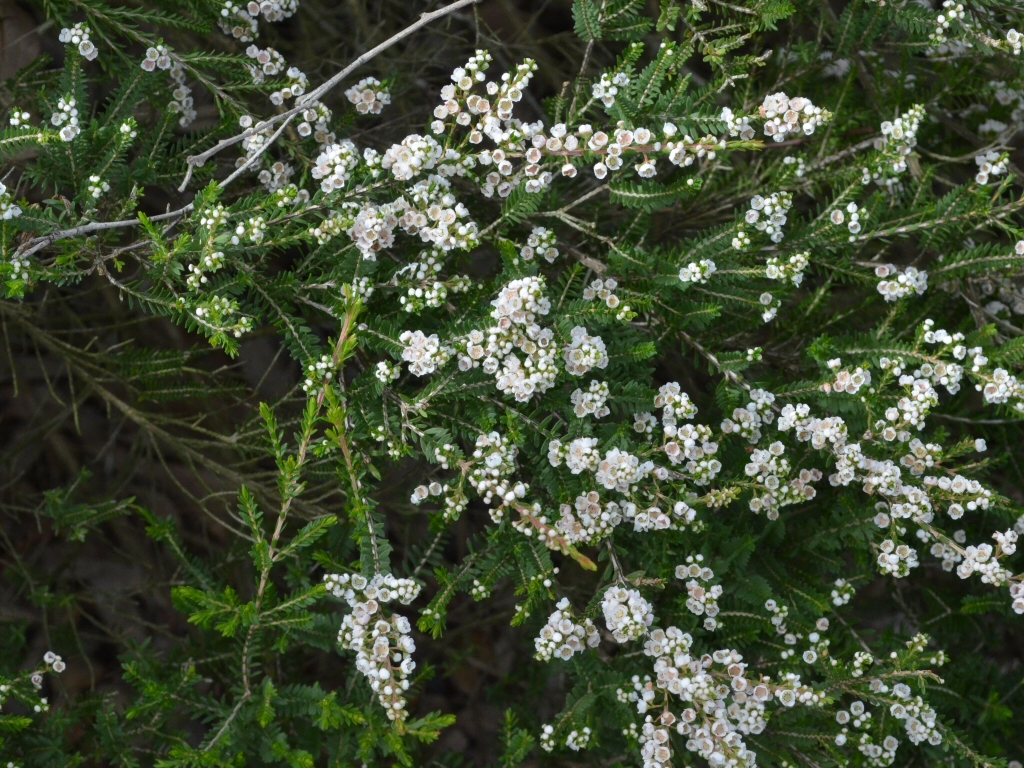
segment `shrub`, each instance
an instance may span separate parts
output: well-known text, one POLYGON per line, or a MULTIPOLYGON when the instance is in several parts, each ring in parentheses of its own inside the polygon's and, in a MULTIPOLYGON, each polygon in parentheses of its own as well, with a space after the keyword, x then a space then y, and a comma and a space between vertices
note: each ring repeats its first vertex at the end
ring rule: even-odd
POLYGON ((539 64, 482 46, 447 66, 439 100, 424 104, 418 90, 480 21, 469 0, 393 18, 349 65, 307 76, 264 40, 301 45, 297 0, 109 4, 98 0, 47 0, 43 8, 64 49, 21 70, 5 85, 0 236, 10 396, 40 375, 61 414, 8 440, 4 494, 8 623, 0 689, 2 750, 7 766, 462 765, 450 742, 431 746, 456 719, 433 708, 423 651, 494 618, 523 629, 510 635, 525 658, 505 666, 490 701, 506 712, 499 746, 482 751, 501 763, 739 767, 928 764, 1003 766, 1021 755, 1019 697, 1024 574, 1014 574, 1015 541, 1023 529, 1019 428, 1024 410, 1024 227, 1013 138, 1024 125, 1019 6, 875 2, 696 1, 574 0, 574 77, 531 96, 539 64), (153 571, 134 599, 171 600, 159 621, 126 628, 86 595, 86 555, 153 571), (47 476, 26 452, 72 418, 85 458, 47 476), (260 337, 302 368, 296 386, 276 357, 259 382, 241 376, 227 360, 260 337), (117 656, 124 678, 61 688, 61 672, 92 674, 102 654, 117 656), (139 472, 176 484, 175 497, 145 491, 139 472), (115 454, 122 428, 134 434, 131 453, 115 454), (81 641, 85 621, 107 638, 81 641), (152 544, 125 546, 142 527, 152 544))

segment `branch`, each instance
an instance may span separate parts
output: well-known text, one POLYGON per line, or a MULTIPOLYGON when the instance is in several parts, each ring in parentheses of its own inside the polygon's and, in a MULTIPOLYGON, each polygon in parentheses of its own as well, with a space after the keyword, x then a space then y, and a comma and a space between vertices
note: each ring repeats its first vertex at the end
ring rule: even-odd
MULTIPOLYGON (((213 147, 198 155, 189 157, 187 173, 178 191, 183 193, 191 177, 194 168, 201 167, 212 157, 224 149, 242 141, 283 120, 290 120, 317 101, 356 69, 374 58, 379 54, 431 22, 479 0, 455 0, 457 1, 435 11, 423 13, 417 21, 382 43, 358 57, 346 67, 317 88, 297 100, 296 106, 261 123, 241 133, 221 141, 213 147)), ((268 147, 274 138, 267 142, 268 147)))
MULTIPOLYGON (((223 187, 237 178, 275 142, 289 122, 302 111, 334 87, 353 71, 396 43, 433 21, 480 0, 456 0, 456 2, 435 11, 422 14, 419 20, 374 48, 358 57, 350 64, 323 84, 299 100, 295 107, 237 135, 223 140, 212 148, 196 156, 190 156, 187 161, 188 166, 185 178, 178 191, 184 192, 195 168, 200 167, 213 155, 281 121, 286 121, 270 138, 256 154, 217 186, 223 187)), ((18 248, 14 258, 27 257, 60 240, 114 229, 131 227, 139 225, 137 218, 112 222, 96 222, 31 239, 18 248)), ((194 204, 190 203, 180 209, 151 217, 150 221, 160 221, 184 217, 194 210, 194 204)))

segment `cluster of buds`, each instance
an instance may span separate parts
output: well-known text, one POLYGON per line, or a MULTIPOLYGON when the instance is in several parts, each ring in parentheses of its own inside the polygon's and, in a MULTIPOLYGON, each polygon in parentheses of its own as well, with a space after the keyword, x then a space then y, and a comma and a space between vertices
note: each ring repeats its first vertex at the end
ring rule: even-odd
POLYGON ((303 391, 309 395, 318 395, 328 384, 334 377, 333 367, 333 362, 330 356, 326 355, 322 355, 319 360, 309 362, 306 367, 305 374, 305 378, 303 382, 303 391))
POLYGON ((840 578, 835 581, 830 595, 833 605, 840 607, 849 603, 855 593, 855 589, 847 580, 840 578))
POLYGON ((518 447, 506 437, 497 432, 493 432, 478 436, 472 456, 474 466, 469 475, 469 482, 488 505, 495 502, 500 506, 524 497, 526 492, 526 486, 521 483, 510 483, 511 477, 515 470, 515 460, 518 453, 518 447))
POLYGON ((28 112, 15 107, 10 112, 9 123, 12 127, 19 128, 23 130, 27 129, 31 127, 29 122, 31 118, 31 114, 28 112))
POLYGON ((935 27, 929 35, 929 41, 933 47, 928 52, 945 53, 952 48, 948 44, 947 34, 952 23, 957 21, 964 26, 968 26, 964 5, 953 0, 944 0, 941 11, 935 19, 935 27))
POLYGON ((88 181, 87 192, 94 200, 98 200, 102 195, 110 190, 110 184, 97 175, 90 175, 88 181))

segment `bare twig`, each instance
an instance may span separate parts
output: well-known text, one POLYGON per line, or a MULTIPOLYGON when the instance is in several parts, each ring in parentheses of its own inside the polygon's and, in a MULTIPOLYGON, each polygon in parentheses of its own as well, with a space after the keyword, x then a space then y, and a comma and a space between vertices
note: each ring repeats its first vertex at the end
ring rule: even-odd
MULTIPOLYGON (((191 177, 194 168, 203 166, 206 161, 224 149, 238 143, 283 120, 290 120, 314 103, 337 85, 352 72, 398 42, 414 33, 422 27, 459 9, 479 1, 480 0, 455 0, 457 1, 435 11, 422 13, 418 20, 395 35, 360 56, 317 88, 297 100, 296 106, 234 136, 220 141, 213 147, 198 155, 188 157, 188 167, 185 178, 179 188, 180 193, 184 191, 191 177)), ((272 143, 273 139, 266 144, 272 143)))

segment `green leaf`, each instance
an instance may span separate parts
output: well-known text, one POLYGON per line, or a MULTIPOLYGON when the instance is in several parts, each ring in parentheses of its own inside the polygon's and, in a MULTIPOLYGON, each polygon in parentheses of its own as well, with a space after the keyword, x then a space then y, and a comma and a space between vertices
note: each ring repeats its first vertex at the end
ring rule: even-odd
POLYGON ((576 35, 584 41, 602 40, 602 30, 599 6, 592 0, 574 0, 573 6, 574 30, 576 35))

